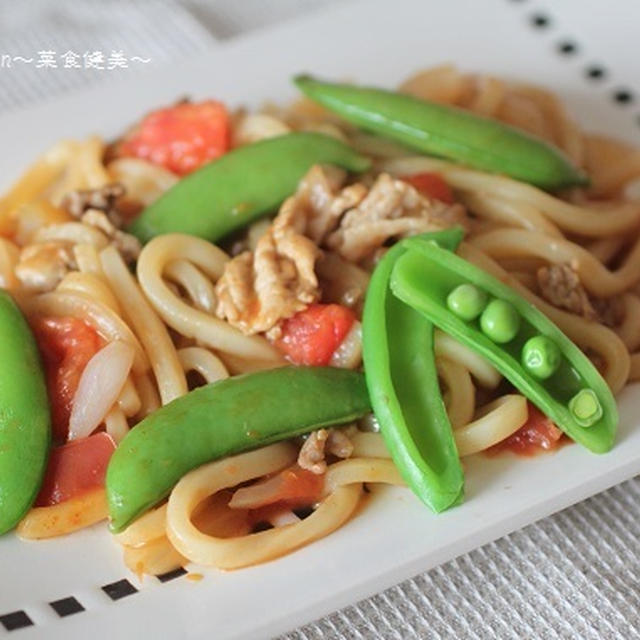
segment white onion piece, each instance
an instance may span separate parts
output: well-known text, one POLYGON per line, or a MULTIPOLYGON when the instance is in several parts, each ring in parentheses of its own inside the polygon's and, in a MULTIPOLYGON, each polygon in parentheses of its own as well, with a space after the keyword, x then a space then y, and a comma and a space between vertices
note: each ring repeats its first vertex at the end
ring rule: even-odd
POLYGON ((73 402, 69 425, 69 440, 89 436, 105 418, 107 414, 118 398, 125 384, 133 362, 135 352, 132 346, 122 341, 117 340, 110 343, 95 354, 87 364, 82 374, 73 402))
POLYGON ((362 331, 360 322, 355 321, 352 327, 343 340, 333 353, 329 365, 335 367, 349 369, 355 369, 360 365, 362 358, 362 331))
POLYGON ((274 514, 270 516, 268 520, 270 524, 274 527, 280 527, 285 526, 296 523, 302 521, 293 511, 289 510, 285 510, 274 514))
POLYGON ((257 113, 259 114, 249 114, 243 117, 236 125, 233 132, 234 146, 239 146, 257 142, 269 138, 282 135, 290 132, 292 130, 283 121, 271 115, 257 113))
POLYGON ((240 489, 236 490, 228 504, 231 509, 256 509, 277 502, 280 498, 284 481, 282 475, 278 474, 268 479, 240 489))

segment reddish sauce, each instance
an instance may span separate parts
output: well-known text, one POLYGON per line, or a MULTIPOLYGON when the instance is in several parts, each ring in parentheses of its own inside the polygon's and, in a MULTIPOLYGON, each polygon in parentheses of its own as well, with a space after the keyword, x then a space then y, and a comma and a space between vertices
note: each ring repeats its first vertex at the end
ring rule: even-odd
POLYGON ((487 450, 488 455, 495 455, 505 451, 510 451, 518 455, 527 456, 532 456, 542 452, 557 449, 566 439, 561 430, 533 404, 528 403, 528 418, 526 423, 517 431, 507 438, 487 450))

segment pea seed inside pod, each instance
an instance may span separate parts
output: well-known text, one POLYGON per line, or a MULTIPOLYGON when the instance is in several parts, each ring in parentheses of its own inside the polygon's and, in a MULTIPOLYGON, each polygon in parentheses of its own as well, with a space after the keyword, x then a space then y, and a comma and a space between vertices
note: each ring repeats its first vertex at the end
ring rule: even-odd
POLYGON ((450 311, 460 318, 466 321, 471 321, 479 316, 487 305, 488 297, 486 293, 474 285, 469 283, 458 285, 447 297, 447 305, 450 311))
POLYGON ((530 338, 525 344, 522 351, 522 365, 535 377, 542 380, 546 379, 553 375, 560 365, 562 357, 559 348, 552 340, 545 336, 540 335, 530 338))
POLYGON ((599 420, 603 414, 603 409, 594 391, 590 389, 582 389, 569 401, 569 409, 577 423, 584 427, 589 427, 599 420))
POLYGON ((520 318, 518 312, 512 304, 504 300, 494 299, 487 305, 480 318, 480 323, 483 333, 494 342, 501 344, 511 341, 517 334, 520 327, 520 318))

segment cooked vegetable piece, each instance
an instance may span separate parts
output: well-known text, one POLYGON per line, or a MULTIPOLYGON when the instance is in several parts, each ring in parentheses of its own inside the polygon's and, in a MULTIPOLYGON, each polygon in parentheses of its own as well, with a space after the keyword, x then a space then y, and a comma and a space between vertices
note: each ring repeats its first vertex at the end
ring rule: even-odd
POLYGON ((293 509, 298 507, 311 505, 321 500, 324 487, 325 476, 302 468, 297 463, 274 476, 235 491, 228 505, 233 508, 257 509, 268 506, 277 505, 281 508, 293 509))
POLYGON ((46 466, 51 436, 49 408, 44 373, 35 340, 25 319, 8 293, 0 288, 0 535, 13 528, 30 508, 41 485, 46 466))
POLYGON ((141 158, 180 175, 185 175, 227 152, 230 144, 230 125, 227 110, 222 103, 212 100, 207 100, 199 103, 184 102, 173 106, 156 110, 146 115, 131 133, 127 135, 118 147, 119 155, 141 158))
POLYGON ((324 426, 351 421, 367 413, 370 405, 363 375, 357 372, 326 367, 284 367, 276 369, 237 376, 198 388, 164 406, 146 418, 127 434, 113 455, 107 471, 106 484, 112 530, 118 532, 149 508, 164 498, 183 475, 206 462, 303 434, 324 426))
POLYGON ((412 175, 400 176, 400 179, 410 184, 426 196, 439 200, 448 204, 454 204, 454 199, 451 189, 448 184, 441 175, 435 172, 424 172, 412 175))
POLYGON ((584 427, 590 427, 602 417, 603 411, 602 407, 595 393, 590 389, 582 389, 572 398, 569 404, 569 408, 572 413, 575 420, 584 427))
POLYGON ((348 333, 356 319, 355 315, 349 308, 336 304, 311 304, 307 308, 288 319, 283 321, 281 326, 282 334, 275 344, 293 363, 314 366, 328 365, 333 354, 348 333))
POLYGON ((67 440, 72 404, 84 368, 101 347, 101 339, 95 330, 81 320, 71 317, 38 317, 33 320, 32 325, 44 366, 51 410, 53 440, 61 444, 67 440))
POLYGON ((497 453, 507 450, 520 455, 529 456, 543 451, 547 451, 557 448, 563 435, 562 431, 532 403, 528 401, 528 418, 525 424, 509 437, 490 448, 488 453, 497 453))
POLYGON ((468 321, 473 320, 481 314, 488 302, 488 297, 485 292, 470 284, 466 283, 458 286, 447 296, 447 305, 450 310, 462 319, 468 321))
MULTIPOLYGON (((363 355, 366 378, 372 405, 384 439, 395 463, 404 479, 417 496, 436 513, 453 506, 462 496, 464 478, 452 431, 440 390, 435 361, 433 338, 433 325, 422 315, 393 295, 389 286, 389 280, 394 266, 405 252, 406 242, 400 242, 390 249, 375 269, 367 291, 363 319, 363 355)), ((455 229, 434 234, 438 241, 454 249, 462 238, 461 229, 455 229)))
POLYGON ((541 335, 530 338, 523 347, 522 354, 522 362, 524 367, 533 375, 539 379, 547 379, 557 370, 561 363, 562 357, 559 349, 555 343, 547 337, 541 335))
POLYGON ((215 242, 233 231, 242 228, 255 219, 276 209, 284 199, 295 191, 299 181, 312 165, 319 164, 331 164, 355 172, 365 171, 370 165, 369 160, 335 138, 315 133, 290 133, 235 149, 183 179, 147 208, 132 223, 128 230, 144 242, 159 234, 177 232, 195 235, 215 242))
POLYGON ((480 316, 480 325, 482 330, 492 341, 500 344, 510 342, 516 335, 520 326, 520 319, 518 313, 510 303, 504 300, 495 299, 490 302, 480 316))
POLYGON ((520 180, 548 189, 587 184, 589 179, 557 148, 516 128, 452 106, 429 102, 391 91, 318 81, 307 75, 299 75, 294 80, 295 84, 309 97, 353 123, 407 145, 425 153, 445 157, 482 170, 505 174, 520 180))
POLYGON ((504 376, 573 439, 596 453, 608 451, 613 445, 618 419, 616 402, 609 388, 589 359, 548 318, 520 296, 512 289, 460 257, 440 247, 425 234, 405 241, 407 250, 398 260, 392 273, 391 287, 395 295, 420 312, 437 326, 490 360, 504 376), (515 337, 508 342, 498 345, 481 330, 479 321, 466 322, 447 309, 446 300, 450 292, 462 283, 471 283, 484 290, 490 296, 509 303, 518 314, 520 327, 515 337), (539 335, 545 336, 557 346, 562 356, 560 364, 553 375, 541 381, 533 375, 521 364, 523 347, 530 338, 539 335), (593 402, 586 400, 585 392, 593 398, 593 402))
POLYGON ((36 506, 50 506, 79 496, 90 491, 104 486, 104 480, 108 463, 116 445, 112 438, 107 434, 103 432, 72 441, 60 446, 52 448, 50 455, 44 480, 36 501, 36 506))

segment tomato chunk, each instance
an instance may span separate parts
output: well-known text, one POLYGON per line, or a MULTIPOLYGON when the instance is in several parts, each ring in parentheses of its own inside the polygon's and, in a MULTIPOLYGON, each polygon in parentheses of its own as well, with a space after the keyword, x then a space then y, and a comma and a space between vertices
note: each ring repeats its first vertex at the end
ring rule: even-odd
POLYGON ((439 200, 448 204, 453 204, 454 200, 452 192, 449 186, 439 173, 432 172, 425 172, 416 174, 403 176, 400 179, 410 184, 420 192, 428 197, 439 200))
POLYGON ((521 455, 530 456, 540 452, 552 450, 559 446, 563 433, 554 423, 535 406, 528 402, 528 419, 523 426, 510 436, 490 449, 490 451, 497 452, 508 450, 521 455))
POLYGON ((120 155, 140 158, 161 166, 179 175, 185 175, 197 169, 204 164, 222 155, 230 148, 230 131, 229 118, 226 108, 222 103, 212 100, 208 100, 198 103, 186 102, 151 112, 142 121, 122 142, 119 149, 120 155))
POLYGON ((284 512, 301 507, 311 506, 321 500, 324 486, 324 474, 315 474, 294 464, 266 482, 272 486, 260 502, 251 506, 248 515, 251 523, 255 524, 269 521, 273 518, 284 512))
POLYGON ((108 434, 101 432, 82 439, 71 441, 61 446, 52 448, 43 484, 35 503, 36 506, 51 506, 78 496, 91 490, 103 487, 108 462, 116 446, 115 442, 108 434))
POLYGON ((72 404, 82 372, 88 362, 102 346, 102 340, 94 329, 82 321, 72 317, 40 317, 31 322, 44 364, 52 416, 53 439, 57 442, 64 442, 67 437, 72 404))
POLYGON ((311 304, 305 309, 282 323, 282 335, 276 342, 276 346, 295 364, 321 366, 328 364, 334 352, 344 339, 356 319, 355 315, 349 308, 336 304, 311 304))

